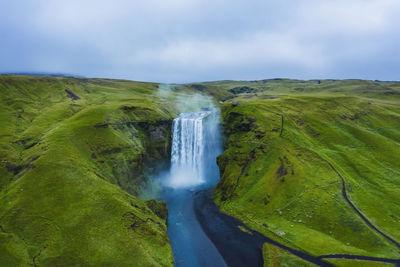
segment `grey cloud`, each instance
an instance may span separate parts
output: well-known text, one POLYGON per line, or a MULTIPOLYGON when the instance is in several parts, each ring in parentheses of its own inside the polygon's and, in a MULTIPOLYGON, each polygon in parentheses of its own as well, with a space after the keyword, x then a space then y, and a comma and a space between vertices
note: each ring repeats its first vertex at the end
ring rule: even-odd
POLYGON ((92 77, 108 77, 161 82, 184 82, 223 79, 256 79, 276 77, 308 78, 358 78, 399 80, 397 69, 400 69, 400 55, 397 51, 400 44, 398 25, 399 20, 400 2, 393 0, 336 0, 247 1, 176 0, 159 0, 139 1, 117 0, 112 1, 98 0, 77 1, 17 0, 0 3, 0 72, 35 71, 74 73, 92 77))

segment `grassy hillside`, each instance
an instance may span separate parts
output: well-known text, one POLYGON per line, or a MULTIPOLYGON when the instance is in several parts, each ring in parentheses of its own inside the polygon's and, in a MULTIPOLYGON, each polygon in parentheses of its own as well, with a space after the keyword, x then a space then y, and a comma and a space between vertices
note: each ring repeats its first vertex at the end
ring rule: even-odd
POLYGON ((318 265, 316 265, 299 258, 280 248, 271 244, 265 243, 263 246, 264 267, 277 267, 286 266, 307 267, 314 267, 318 265))
POLYGON ((173 261, 169 240, 166 233, 166 222, 167 212, 165 204, 154 200, 144 201, 136 196, 154 170, 154 166, 162 166, 169 155, 171 120, 177 115, 167 102, 158 97, 157 84, 99 79, 51 78, 0 75, 0 257, 2 266, 170 266, 173 261))
POLYGON ((336 81, 331 80, 301 81, 277 79, 252 82, 233 82, 229 81, 191 85, 211 94, 220 100, 226 137, 226 151, 218 158, 221 174, 221 179, 214 193, 214 198, 223 211, 240 219, 251 227, 268 236, 289 246, 303 250, 315 256, 331 254, 349 254, 400 259, 400 208, 397 204, 400 200, 400 83, 356 80, 336 81))

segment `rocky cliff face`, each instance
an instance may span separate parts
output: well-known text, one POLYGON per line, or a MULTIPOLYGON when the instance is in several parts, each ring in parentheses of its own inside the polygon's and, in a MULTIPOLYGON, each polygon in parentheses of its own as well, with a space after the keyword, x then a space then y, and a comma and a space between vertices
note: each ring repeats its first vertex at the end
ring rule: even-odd
POLYGON ((132 114, 127 114, 129 121, 119 120, 109 123, 93 125, 99 131, 103 131, 106 129, 117 132, 125 136, 136 144, 132 147, 118 147, 120 146, 105 148, 101 146, 93 149, 92 156, 95 162, 112 173, 111 182, 119 185, 123 189, 132 194, 137 196, 146 185, 154 174, 163 169, 167 169, 170 161, 172 119, 158 118, 154 121, 136 121, 132 114))

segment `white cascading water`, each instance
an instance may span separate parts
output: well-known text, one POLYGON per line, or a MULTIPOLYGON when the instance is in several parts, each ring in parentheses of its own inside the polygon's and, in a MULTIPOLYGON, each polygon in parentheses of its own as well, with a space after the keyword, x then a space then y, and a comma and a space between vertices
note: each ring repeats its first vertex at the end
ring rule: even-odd
POLYGON ((204 119, 210 115, 212 111, 199 111, 201 112, 184 113, 180 114, 178 118, 174 119, 173 124, 173 135, 171 157, 171 171, 168 186, 175 188, 193 187, 201 184, 205 182, 204 173, 204 152, 205 144, 204 119))

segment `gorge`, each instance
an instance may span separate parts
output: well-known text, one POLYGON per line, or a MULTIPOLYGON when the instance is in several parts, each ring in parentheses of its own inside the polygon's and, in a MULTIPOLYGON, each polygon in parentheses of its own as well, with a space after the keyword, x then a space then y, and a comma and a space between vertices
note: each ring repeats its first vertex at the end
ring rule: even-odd
POLYGON ((157 84, 122 80, 8 75, 0 75, 0 157, 0 263, 5 266, 183 266, 262 266, 327 266, 391 266, 400 264, 400 252, 398 248, 400 213, 399 203, 400 83, 356 80, 302 80, 275 79, 252 81, 223 81, 169 86, 157 84), (156 198, 146 191, 149 187, 160 193, 156 198))

